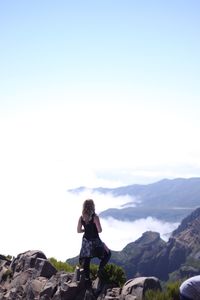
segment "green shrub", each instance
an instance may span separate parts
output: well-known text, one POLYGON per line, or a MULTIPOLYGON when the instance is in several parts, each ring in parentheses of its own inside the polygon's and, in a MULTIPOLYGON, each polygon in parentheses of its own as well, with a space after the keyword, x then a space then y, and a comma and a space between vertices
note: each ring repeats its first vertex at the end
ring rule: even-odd
MULTIPOLYGON (((105 282, 109 284, 113 284, 120 287, 126 282, 125 272, 124 272, 123 268, 120 267, 112 263, 113 264, 107 264, 104 269, 102 273, 102 277, 105 282)), ((94 280, 97 276, 98 266, 93 264, 92 263, 90 269, 91 279, 94 280)))
POLYGON ((160 291, 158 291, 148 290, 145 294, 145 300, 171 300, 166 293, 164 293, 160 291))
POLYGON ((180 282, 178 281, 174 282, 172 282, 167 284, 165 290, 161 291, 156 291, 150 290, 145 293, 145 300, 179 300, 179 290, 180 282))
POLYGON ((58 261, 54 258, 53 257, 48 259, 52 265, 56 268, 57 271, 74 272, 75 267, 68 264, 68 263, 60 261, 58 261))
POLYGON ((175 282, 168 283, 167 286, 167 290, 168 296, 175 300, 175 299, 179 299, 179 291, 180 283, 179 281, 175 281, 175 282))
MULTIPOLYGON (((121 286, 125 283, 126 279, 124 270, 120 267, 114 264, 107 264, 105 267, 103 273, 102 271, 102 276, 104 281, 109 284, 114 284, 117 286, 121 286)), ((57 271, 74 272, 75 268, 75 266, 72 266, 65 262, 58 261, 54 258, 53 257, 48 259, 51 264, 55 267, 57 271)), ((98 265, 94 264, 91 264, 90 267, 90 271, 91 279, 94 280, 97 278, 98 265)))
POLYGON ((94 264, 91 264, 90 267, 90 276, 92 280, 95 280, 97 276, 98 269, 98 265, 94 264))

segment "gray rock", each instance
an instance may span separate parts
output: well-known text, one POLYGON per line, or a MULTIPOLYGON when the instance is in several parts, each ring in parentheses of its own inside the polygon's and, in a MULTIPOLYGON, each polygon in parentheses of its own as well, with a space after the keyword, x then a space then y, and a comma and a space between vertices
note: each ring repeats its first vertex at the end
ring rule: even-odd
MULTIPOLYGON (((20 254, 10 262, 5 262, 0 259, 0 300, 115 300, 141 300, 146 287, 150 287, 150 282, 153 278, 134 279, 126 283, 123 288, 116 287, 114 284, 107 284, 101 280, 97 279, 93 281, 91 286, 87 287, 85 283, 84 273, 77 267, 74 273, 68 273, 63 271, 59 272, 53 267, 44 254, 40 251, 28 251, 20 254), (7 276, 7 272, 10 272, 9 276, 7 276), (140 284, 135 283, 139 280, 140 284)), ((152 284, 150 288, 154 288, 152 284)))
POLYGON ((46 259, 41 258, 37 258, 35 262, 35 270, 36 268, 35 276, 38 277, 40 276, 44 277, 49 278, 57 273, 57 271, 51 263, 46 259))

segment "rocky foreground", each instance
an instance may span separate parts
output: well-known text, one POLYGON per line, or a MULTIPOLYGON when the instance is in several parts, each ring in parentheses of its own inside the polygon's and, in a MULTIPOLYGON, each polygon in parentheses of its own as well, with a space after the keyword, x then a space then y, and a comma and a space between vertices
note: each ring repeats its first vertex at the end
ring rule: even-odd
POLYGON ((5 256, 0 256, 0 300, 7 300, 9 299, 14 300, 38 300, 85 300, 96 299, 101 300, 105 299, 109 300, 113 299, 124 300, 141 300, 145 291, 144 289, 149 287, 152 288, 160 289, 160 284, 157 278, 147 277, 136 278, 125 283, 125 284, 122 288, 104 284, 97 278, 92 284, 92 288, 86 290, 84 276, 79 276, 81 272, 67 273, 63 271, 58 272, 41 251, 27 251, 27 252, 20 254, 12 260, 8 260, 5 256))

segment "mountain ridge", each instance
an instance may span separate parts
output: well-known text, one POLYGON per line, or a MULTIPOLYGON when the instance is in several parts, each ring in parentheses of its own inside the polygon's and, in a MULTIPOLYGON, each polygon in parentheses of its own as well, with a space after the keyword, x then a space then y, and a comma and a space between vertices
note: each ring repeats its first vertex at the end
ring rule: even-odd
MULTIPOLYGON (((104 188, 102 187, 90 189, 93 192, 97 192, 105 194, 111 194, 115 197, 124 196, 129 196, 132 198, 132 202, 128 203, 123 207, 117 209, 112 207, 100 213, 101 218, 105 218, 112 217, 119 220, 128 220, 133 221, 142 218, 146 218, 149 216, 165 221, 172 222, 179 222, 199 206, 200 198, 200 177, 194 177, 190 178, 163 179, 154 183, 142 185, 138 184, 129 185, 115 188, 104 188)), ((82 187, 76 188, 78 189, 69 190, 69 192, 76 193, 80 193, 88 188, 82 187)))

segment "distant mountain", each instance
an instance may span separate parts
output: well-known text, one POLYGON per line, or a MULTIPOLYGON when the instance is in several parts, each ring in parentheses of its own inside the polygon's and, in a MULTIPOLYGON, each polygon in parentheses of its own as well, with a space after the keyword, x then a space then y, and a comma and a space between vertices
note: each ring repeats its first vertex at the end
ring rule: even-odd
MULTIPOLYGON (((200 200, 200 178, 191 178, 187 179, 181 178, 170 180, 166 179, 147 185, 141 185, 137 184, 114 188, 105 188, 101 187, 92 189, 92 191, 106 194, 111 193, 114 197, 129 195, 133 200, 120 209, 111 208, 105 211, 101 212, 100 216, 104 218, 111 217, 122 220, 126 219, 129 220, 135 220, 141 218, 145 218, 149 216, 165 221, 174 222, 179 222, 196 208, 199 206, 200 200)), ((76 189, 70 190, 70 192, 76 193, 80 193, 85 190, 85 187, 81 187, 76 189)))
MULTIPOLYGON (((112 254, 110 262, 118 265, 124 268, 127 278, 131 278, 141 276, 154 276, 165 281, 170 278, 175 280, 186 277, 195 275, 200 273, 200 234, 199 236, 200 228, 200 208, 198 208, 182 221, 179 227, 173 232, 171 237, 168 242, 163 241, 160 237, 159 233, 149 231, 144 233, 141 238, 140 238, 134 242, 130 243, 120 251, 112 251, 112 254)), ((68 263, 75 264, 78 262, 78 257, 66 260, 68 263)))
POLYGON ((172 277, 175 279, 199 274, 200 270, 200 234, 199 236, 200 228, 200 208, 198 208, 182 221, 179 227, 173 232, 171 237, 167 243, 160 239, 159 233, 151 232, 145 232, 140 239, 127 245, 121 252, 113 251, 112 256, 112 262, 113 262, 123 267, 126 271, 128 277, 141 276, 156 276, 162 280, 166 280, 172 277))

